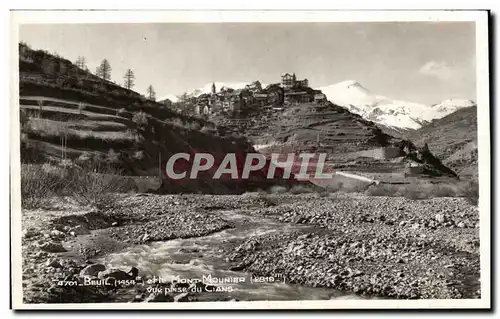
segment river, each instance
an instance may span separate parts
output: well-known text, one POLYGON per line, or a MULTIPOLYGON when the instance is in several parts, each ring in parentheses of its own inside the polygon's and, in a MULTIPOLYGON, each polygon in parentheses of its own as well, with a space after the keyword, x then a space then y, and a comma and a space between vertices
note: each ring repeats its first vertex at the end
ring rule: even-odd
POLYGON ((109 267, 126 269, 133 266, 139 268, 141 276, 155 276, 167 282, 174 280, 212 280, 211 284, 224 292, 204 292, 199 294, 199 301, 229 300, 233 299, 242 301, 263 300, 317 300, 340 299, 361 299, 357 295, 332 289, 308 287, 289 283, 285 275, 277 275, 273 277, 260 278, 259 283, 251 273, 228 270, 233 265, 225 259, 224 248, 232 247, 250 237, 278 231, 283 232, 296 230, 310 226, 283 223, 270 219, 239 214, 232 211, 221 211, 225 219, 232 221, 237 227, 202 237, 155 242, 145 245, 137 245, 107 256, 100 261, 109 267), (214 283, 215 277, 224 280, 237 279, 230 283, 214 283))

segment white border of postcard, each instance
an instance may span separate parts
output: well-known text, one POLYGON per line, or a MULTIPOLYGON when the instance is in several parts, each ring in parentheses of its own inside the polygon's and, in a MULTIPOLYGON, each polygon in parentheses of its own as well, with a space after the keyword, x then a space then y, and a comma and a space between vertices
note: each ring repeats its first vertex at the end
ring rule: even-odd
POLYGON ((12 308, 17 309, 151 309, 355 309, 476 308, 490 308, 491 295, 490 250, 491 240, 490 173, 490 140, 488 34, 488 11, 296 11, 87 11, 11 11, 11 41, 10 45, 11 85, 10 111, 11 117, 11 147, 10 151, 11 171, 11 220, 12 308), (213 302, 167 303, 118 303, 24 304, 22 299, 22 271, 21 242, 22 227, 21 223, 20 188, 19 121, 17 111, 19 107, 18 62, 18 32, 20 24, 81 23, 203 23, 242 22, 250 23, 271 22, 383 22, 386 21, 413 21, 418 22, 469 21, 476 23, 476 47, 478 124, 479 173, 480 187, 479 205, 480 215, 480 233, 481 299, 377 300, 267 301, 213 302))

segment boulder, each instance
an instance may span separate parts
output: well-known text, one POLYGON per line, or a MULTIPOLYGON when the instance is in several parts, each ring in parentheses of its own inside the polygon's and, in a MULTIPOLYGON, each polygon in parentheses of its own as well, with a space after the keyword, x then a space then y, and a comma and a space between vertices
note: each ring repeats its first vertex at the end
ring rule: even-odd
POLYGON ((113 278, 117 280, 127 280, 131 279, 131 276, 127 273, 121 270, 115 268, 111 268, 111 269, 104 270, 99 272, 98 274, 98 278, 100 279, 113 278))
POLYGON ((81 270, 80 275, 80 276, 85 277, 96 277, 100 274, 99 273, 106 270, 106 268, 104 265, 100 264, 92 264, 85 267, 85 268, 81 270))
POLYGON ((443 223, 445 222, 445 218, 444 214, 436 214, 435 216, 435 220, 439 223, 443 223))
POLYGON ((57 243, 49 241, 44 243, 39 246, 43 251, 55 253, 60 252, 66 252, 67 250, 63 247, 61 243, 57 243))
POLYGON ((80 225, 77 226, 72 228, 71 227, 70 231, 69 231, 71 235, 75 236, 82 235, 86 235, 90 234, 90 231, 86 228, 80 225))
POLYGON ((56 229, 55 229, 50 232, 50 236, 57 238, 60 238, 65 236, 65 234, 63 232, 56 229))
POLYGON ((34 229, 30 228, 28 229, 23 230, 23 238, 31 238, 40 235, 40 232, 34 229))
POLYGON ((59 261, 60 260, 53 258, 55 259, 48 259, 46 263, 47 266, 55 268, 60 268, 62 267, 59 261))

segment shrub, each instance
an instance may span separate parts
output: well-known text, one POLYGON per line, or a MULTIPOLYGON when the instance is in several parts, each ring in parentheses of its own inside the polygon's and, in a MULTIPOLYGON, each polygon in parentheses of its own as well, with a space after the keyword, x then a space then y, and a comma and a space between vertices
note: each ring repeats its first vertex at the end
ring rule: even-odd
POLYGON ((197 122, 189 122, 185 124, 185 128, 189 129, 190 130, 199 131, 201 129, 201 125, 197 122))
POLYGON ((107 161, 110 163, 115 164, 119 162, 120 160, 119 154, 117 153, 112 149, 111 148, 108 152, 107 157, 107 161))
POLYGON ((431 192, 429 188, 426 189, 424 186, 420 185, 415 185, 411 184, 406 187, 402 189, 402 195, 407 198, 414 200, 418 200, 431 198, 432 197, 431 192))
POLYGON ((218 132, 215 129, 207 126, 203 126, 200 130, 200 132, 201 132, 208 135, 214 135, 218 132))
POLYGON ((433 187, 431 193, 432 197, 455 197, 457 196, 456 187, 454 187, 450 185, 435 185, 437 186, 433 187))
POLYGON ((393 197, 396 196, 400 196, 399 190, 397 186, 386 184, 380 184, 378 185, 369 187, 366 191, 366 194, 370 196, 389 196, 393 197))
POLYGON ((23 208, 28 208, 28 209, 45 207, 49 202, 52 195, 53 195, 63 187, 64 183, 62 183, 61 177, 57 174, 45 171, 42 166, 38 165, 26 164, 28 165, 22 165, 21 170, 21 204, 23 208))
POLYGON ((147 125, 148 123, 148 116, 145 112, 141 111, 136 113, 133 115, 132 121, 138 125, 139 127, 143 127, 147 125))
POLYGON ((141 151, 136 151, 133 156, 133 158, 137 160, 141 160, 144 159, 144 153, 141 149, 141 151))
POLYGON ((90 169, 71 169, 68 176, 69 182, 68 184, 71 195, 78 204, 94 207, 99 209, 113 207, 117 202, 116 193, 135 191, 136 187, 133 179, 117 175, 118 171, 108 166, 105 166, 95 163, 90 169))
POLYGON ((21 131, 27 131, 29 128, 29 116, 26 110, 24 109, 20 109, 19 117, 20 121, 20 125, 21 131))
POLYGON ((312 187, 304 185, 295 185, 290 189, 290 193, 293 194, 314 193, 314 189, 312 187))
POLYGON ((343 187, 344 184, 341 182, 336 182, 338 183, 334 183, 326 185, 325 188, 330 192, 336 192, 340 191, 343 187))
POLYGON ((477 181, 470 181, 462 187, 461 192, 463 196, 470 204, 478 206, 479 194, 479 185, 477 181))
POLYGON ((274 185, 269 188, 269 193, 274 194, 283 194, 287 192, 289 190, 284 186, 274 185))
POLYGON ((89 164, 93 159, 93 155, 89 152, 84 152, 77 158, 75 162, 79 165, 86 166, 90 165, 89 164))

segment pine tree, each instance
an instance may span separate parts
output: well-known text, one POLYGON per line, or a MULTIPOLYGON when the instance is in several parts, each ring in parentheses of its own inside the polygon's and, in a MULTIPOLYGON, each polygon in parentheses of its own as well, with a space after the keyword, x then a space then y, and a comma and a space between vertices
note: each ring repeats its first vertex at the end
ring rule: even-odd
POLYGON ((153 87, 152 86, 151 84, 147 89, 147 93, 148 99, 153 100, 151 101, 155 101, 156 99, 156 94, 153 87))
POLYGON ((125 88, 130 89, 134 86, 134 82, 135 76, 132 70, 130 69, 128 69, 125 74, 124 77, 124 84, 125 88))
POLYGON ((111 67, 107 59, 103 59, 96 71, 96 75, 100 77, 105 80, 109 81, 111 78, 111 67))
POLYGON ((86 65, 86 60, 84 56, 78 56, 78 57, 75 64, 76 64, 76 66, 83 70, 87 70, 88 69, 86 65))

